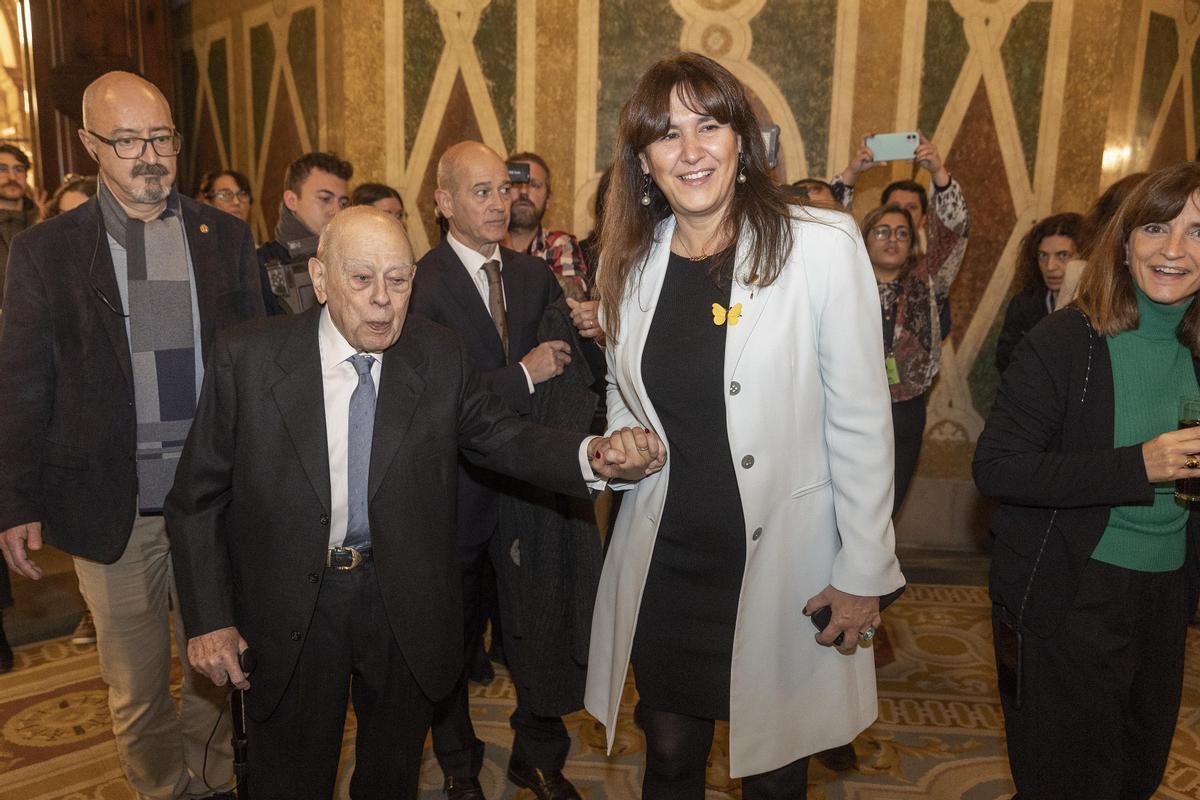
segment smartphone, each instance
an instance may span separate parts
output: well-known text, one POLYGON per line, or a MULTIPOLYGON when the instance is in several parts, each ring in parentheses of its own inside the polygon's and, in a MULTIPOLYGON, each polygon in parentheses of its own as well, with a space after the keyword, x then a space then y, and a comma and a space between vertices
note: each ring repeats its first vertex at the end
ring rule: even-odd
POLYGON ((530 179, 530 165, 526 162, 507 162, 506 165, 509 181, 514 184, 528 184, 530 179))
POLYGON ((770 169, 777 167, 781 128, 775 124, 771 125, 761 128, 760 132, 765 146, 767 166, 770 169))
MULTIPOLYGON (((809 618, 818 631, 822 631, 829 625, 832 615, 832 610, 830 606, 823 606, 812 613, 809 618)), ((906 584, 891 592, 880 597, 880 613, 897 600, 905 592, 906 584)), ((841 646, 844 640, 844 634, 840 634, 834 642, 834 646, 841 646)))
POLYGON ((915 157, 915 152, 920 142, 919 133, 915 131, 878 134, 868 137, 865 142, 866 146, 870 148, 876 162, 911 160, 915 157))

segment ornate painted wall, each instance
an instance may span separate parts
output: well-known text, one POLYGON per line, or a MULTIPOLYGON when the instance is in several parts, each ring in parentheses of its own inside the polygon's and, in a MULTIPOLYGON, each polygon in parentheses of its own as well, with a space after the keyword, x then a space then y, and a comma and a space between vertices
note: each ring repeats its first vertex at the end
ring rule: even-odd
MULTIPOLYGON (((596 182, 612 151, 616 114, 642 69, 659 57, 683 47, 718 58, 748 85, 761 117, 782 127, 781 179, 840 171, 865 131, 922 129, 938 146, 968 195, 974 222, 967 262, 953 292, 954 328, 930 403, 927 443, 914 493, 931 492, 943 501, 929 506, 958 508, 943 520, 957 525, 970 515, 969 461, 997 382, 991 356, 1012 277, 1016 244, 1034 220, 1053 212, 1085 209, 1104 185, 1130 171, 1188 158, 1196 152, 1200 122, 1200 0, 257 0, 195 0, 176 11, 181 86, 189 107, 177 111, 188 136, 189 173, 228 163, 250 174, 258 200, 255 220, 260 236, 273 225, 284 165, 306 148, 334 148, 356 163, 356 180, 383 179, 400 189, 421 220, 411 227, 419 251, 434 240, 431 199, 437 156, 449 143, 476 137, 501 152, 532 148, 545 156, 554 170, 550 223, 587 233, 596 182)), ((887 181, 912 175, 909 164, 876 169, 860 179, 858 214, 865 213, 887 181)))

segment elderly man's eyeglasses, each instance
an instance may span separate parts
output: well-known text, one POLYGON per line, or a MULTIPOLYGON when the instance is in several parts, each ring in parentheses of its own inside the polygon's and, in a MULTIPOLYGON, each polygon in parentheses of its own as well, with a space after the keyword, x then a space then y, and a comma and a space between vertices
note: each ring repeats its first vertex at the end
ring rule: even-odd
POLYGON ((235 191, 227 189, 222 189, 205 195, 207 199, 213 200, 224 203, 232 202, 235 199, 245 204, 250 204, 252 201, 252 195, 246 191, 235 191))
POLYGON ((906 227, 894 227, 886 225, 878 225, 870 229, 869 233, 874 240, 879 241, 885 241, 892 238, 899 242, 905 242, 911 239, 911 231, 906 227))
POLYGON ((171 157, 179 154, 182 144, 182 138, 177 130, 147 138, 143 137, 123 136, 116 139, 109 139, 89 129, 87 132, 101 142, 112 147, 117 156, 122 159, 132 160, 141 158, 145 152, 147 145, 151 146, 158 157, 171 157))

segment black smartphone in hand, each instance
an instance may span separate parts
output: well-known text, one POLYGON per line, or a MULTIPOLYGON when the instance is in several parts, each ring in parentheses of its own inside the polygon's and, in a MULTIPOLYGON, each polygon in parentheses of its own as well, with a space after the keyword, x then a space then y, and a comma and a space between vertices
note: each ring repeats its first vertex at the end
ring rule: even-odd
MULTIPOLYGON (((812 613, 809 618, 818 631, 822 631, 831 623, 832 611, 831 606, 823 606, 812 613)), ((889 606, 903 594, 906 589, 906 583, 894 591, 880 597, 879 608, 881 612, 889 606)), ((844 633, 839 635, 833 643, 835 647, 843 645, 844 639, 844 633)))

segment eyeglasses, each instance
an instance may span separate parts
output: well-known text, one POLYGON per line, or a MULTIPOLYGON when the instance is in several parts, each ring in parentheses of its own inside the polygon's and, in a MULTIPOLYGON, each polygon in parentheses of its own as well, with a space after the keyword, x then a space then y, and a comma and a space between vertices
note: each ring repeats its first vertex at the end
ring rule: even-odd
POLYGON ((112 140, 102 136, 88 128, 87 132, 101 142, 113 147, 115 153, 120 159, 133 160, 141 158, 149 144, 159 157, 169 157, 177 155, 181 151, 182 141, 181 133, 173 130, 169 133, 157 135, 150 138, 125 136, 112 140))
POLYGON ((247 205, 252 202, 252 196, 250 192, 240 190, 235 192, 228 189, 222 189, 206 194, 205 197, 210 200, 215 200, 223 203, 227 203, 231 202, 235 199, 247 205))
POLYGON ((872 238, 878 241, 886 241, 891 238, 895 238, 897 242, 905 242, 911 239, 911 231, 906 227, 894 227, 885 224, 872 227, 869 232, 872 238))
POLYGON ((4 164, 0 164, 0 175, 6 175, 10 173, 19 178, 22 178, 27 175, 28 168, 23 165, 19 164, 8 165, 4 164))

